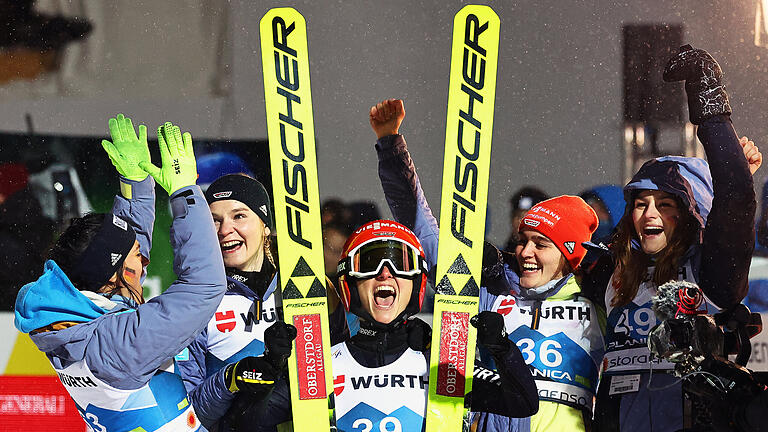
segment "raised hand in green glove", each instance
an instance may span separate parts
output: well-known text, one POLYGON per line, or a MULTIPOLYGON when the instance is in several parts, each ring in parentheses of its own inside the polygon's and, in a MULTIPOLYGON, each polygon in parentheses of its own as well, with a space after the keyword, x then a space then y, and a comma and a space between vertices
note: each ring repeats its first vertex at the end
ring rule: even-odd
POLYGON ((139 167, 139 162, 144 161, 150 162, 150 154, 147 143, 147 130, 145 125, 139 125, 139 135, 137 136, 133 125, 131 119, 126 117, 122 114, 118 114, 116 118, 110 118, 108 122, 109 129, 112 141, 102 140, 102 145, 119 174, 130 180, 137 181, 142 181, 147 177, 147 173, 139 167))
POLYGON ((158 142, 161 156, 162 168, 158 168, 148 160, 139 162, 141 169, 154 178, 157 183, 167 191, 169 195, 184 187, 194 185, 197 179, 196 162, 194 154, 191 134, 187 132, 182 135, 179 127, 175 126, 169 122, 167 122, 158 128, 158 142))

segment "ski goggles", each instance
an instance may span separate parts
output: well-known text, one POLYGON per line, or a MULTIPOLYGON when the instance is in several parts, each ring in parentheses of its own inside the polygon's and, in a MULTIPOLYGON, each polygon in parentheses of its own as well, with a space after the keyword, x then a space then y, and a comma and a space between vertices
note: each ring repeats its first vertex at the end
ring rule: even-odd
POLYGON ((397 277, 410 277, 422 273, 422 269, 426 267, 426 263, 422 259, 418 249, 407 243, 394 239, 380 240, 376 239, 369 242, 364 243, 349 252, 348 256, 339 263, 338 270, 339 274, 346 273, 353 277, 362 279, 375 277, 381 272, 385 263, 397 277))

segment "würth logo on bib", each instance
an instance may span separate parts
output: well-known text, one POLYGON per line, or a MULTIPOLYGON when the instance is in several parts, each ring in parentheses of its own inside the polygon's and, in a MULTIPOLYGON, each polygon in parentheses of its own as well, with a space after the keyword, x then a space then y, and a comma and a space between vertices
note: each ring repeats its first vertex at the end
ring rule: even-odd
POLYGON ((292 324, 297 328, 296 349, 296 359, 298 368, 299 392, 300 399, 326 399, 325 373, 321 327, 319 314, 309 314, 307 315, 294 315, 292 324))
POLYGON ((217 330, 223 333, 229 332, 235 329, 237 324, 235 316, 234 310, 229 310, 222 312, 215 312, 215 325, 217 330))
POLYGON ((516 300, 513 298, 509 299, 503 299, 497 309, 497 312, 505 317, 507 315, 515 309, 516 300))
POLYGON ((345 385, 344 387, 345 379, 345 375, 340 375, 336 377, 334 377, 334 392, 336 396, 338 396, 343 392, 345 385))

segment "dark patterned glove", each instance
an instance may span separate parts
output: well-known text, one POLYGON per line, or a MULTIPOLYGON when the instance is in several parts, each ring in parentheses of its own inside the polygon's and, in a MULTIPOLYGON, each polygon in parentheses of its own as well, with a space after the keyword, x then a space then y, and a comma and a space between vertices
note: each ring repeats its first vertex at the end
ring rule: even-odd
POLYGON ((681 46, 679 52, 668 61, 663 74, 663 79, 668 82, 684 80, 688 101, 689 114, 691 123, 698 125, 714 115, 731 114, 731 109, 726 91, 722 81, 722 71, 716 60, 707 52, 701 49, 694 49, 689 45, 681 46))

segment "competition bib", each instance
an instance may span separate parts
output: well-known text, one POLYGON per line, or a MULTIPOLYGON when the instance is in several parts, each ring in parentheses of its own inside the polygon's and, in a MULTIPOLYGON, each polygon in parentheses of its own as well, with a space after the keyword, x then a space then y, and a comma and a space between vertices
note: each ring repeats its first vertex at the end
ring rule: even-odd
MULTIPOLYGON (((647 338, 650 331, 657 323, 656 316, 652 309, 652 297, 656 295, 656 286, 651 280, 655 267, 649 267, 645 280, 639 286, 637 294, 633 300, 625 306, 617 307, 612 307, 611 302, 616 293, 612 279, 606 292, 605 303, 607 307, 606 350, 604 365, 605 373, 616 373, 628 371, 647 371, 651 368, 655 370, 671 370, 675 367, 673 363, 652 356, 647 346, 647 338)), ((686 262, 679 270, 677 279, 696 283, 690 263, 686 262)))
POLYGON ((415 432, 424 430, 429 374, 426 359, 422 353, 407 349, 399 359, 387 366, 376 368, 368 368, 357 363, 350 353, 345 342, 332 347, 332 358, 337 429, 341 432, 371 432, 388 431, 415 432))
POLYGON ((208 349, 206 356, 206 374, 210 376, 227 364, 234 362, 248 356, 258 356, 264 353, 264 331, 277 320, 279 316, 275 301, 277 293, 273 293, 261 306, 261 311, 258 310, 258 305, 251 299, 238 295, 225 295, 207 327, 208 349))
POLYGON ((519 348, 526 362, 531 368, 538 390, 540 400, 556 402, 591 411, 593 399, 596 389, 599 365, 603 355, 603 342, 596 312, 591 302, 585 299, 554 301, 541 301, 521 300, 511 296, 501 296, 494 301, 493 309, 503 315, 509 337, 519 348))
POLYGON ((74 401, 81 416, 91 432, 109 432, 132 431, 159 432, 198 431, 200 423, 187 397, 187 393, 180 376, 174 373, 174 360, 169 360, 165 367, 157 372, 148 383, 139 389, 131 390, 118 389, 108 385, 93 375, 85 361, 77 362, 65 368, 56 370, 60 380, 74 401))

